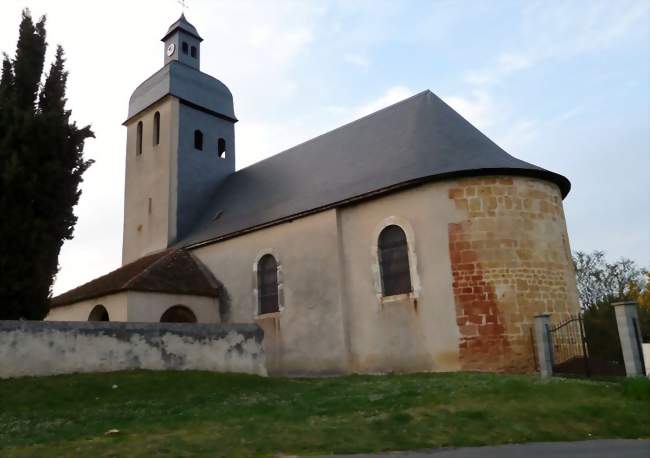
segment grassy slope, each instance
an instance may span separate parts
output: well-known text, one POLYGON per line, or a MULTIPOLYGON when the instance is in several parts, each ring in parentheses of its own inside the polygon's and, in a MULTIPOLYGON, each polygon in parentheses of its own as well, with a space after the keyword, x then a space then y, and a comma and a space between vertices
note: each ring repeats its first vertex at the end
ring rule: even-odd
POLYGON ((650 437, 650 380, 600 382, 556 379, 545 382, 534 377, 459 373, 374 376, 353 376, 324 379, 278 379, 239 375, 192 372, 139 372, 130 372, 0 380, 0 456, 120 456, 139 457, 162 456, 271 456, 279 452, 295 454, 341 453, 519 442, 621 437, 650 437), (120 429, 120 434, 108 437, 103 433, 112 428, 120 429))

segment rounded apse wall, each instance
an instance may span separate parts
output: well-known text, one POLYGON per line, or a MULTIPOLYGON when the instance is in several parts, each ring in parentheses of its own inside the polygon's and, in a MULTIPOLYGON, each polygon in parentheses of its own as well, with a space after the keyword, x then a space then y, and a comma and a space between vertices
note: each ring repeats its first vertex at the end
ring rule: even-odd
POLYGON ((521 372, 534 370, 534 352, 531 330, 535 314, 550 313, 555 321, 578 312, 577 290, 560 190, 556 184, 535 178, 507 176, 493 176, 461 179, 453 182, 448 191, 449 197, 465 216, 460 222, 449 224, 448 235, 456 312, 460 335, 459 356, 461 367, 466 370, 492 370, 521 372))

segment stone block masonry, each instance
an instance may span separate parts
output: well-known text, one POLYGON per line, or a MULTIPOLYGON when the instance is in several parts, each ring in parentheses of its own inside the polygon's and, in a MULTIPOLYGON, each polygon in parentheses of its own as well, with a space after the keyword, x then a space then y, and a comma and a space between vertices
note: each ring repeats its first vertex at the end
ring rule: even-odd
POLYGON ((462 179, 449 189, 449 197, 467 217, 461 222, 449 224, 449 245, 457 319, 461 337, 459 347, 461 365, 464 370, 491 370, 513 372, 529 372, 534 370, 534 350, 531 340, 531 330, 535 315, 549 313, 558 321, 578 312, 577 291, 560 191, 555 184, 537 179, 521 177, 496 176, 462 179))
POLYGON ((265 358, 262 345, 263 331, 255 324, 192 324, 168 323, 82 322, 0 321, 0 378, 27 376, 39 376, 80 372, 101 372, 136 369, 163 370, 201 370, 221 372, 233 372, 266 375, 265 358))

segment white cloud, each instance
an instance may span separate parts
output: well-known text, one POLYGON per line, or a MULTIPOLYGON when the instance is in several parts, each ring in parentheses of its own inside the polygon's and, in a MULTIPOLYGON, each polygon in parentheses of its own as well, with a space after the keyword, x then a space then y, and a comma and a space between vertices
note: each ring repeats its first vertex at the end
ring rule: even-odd
POLYGON ((515 155, 525 150, 525 148, 536 140, 539 136, 541 131, 539 122, 535 120, 519 119, 515 119, 506 125, 501 127, 502 131, 497 136, 497 143, 505 150, 515 155))
POLYGON ((348 111, 353 115, 355 119, 367 115, 412 96, 415 92, 407 86, 398 85, 390 88, 382 95, 375 99, 355 108, 348 111))
POLYGON ((551 123, 562 123, 567 121, 577 116, 578 116, 584 112, 584 106, 577 106, 557 115, 556 117, 552 119, 551 123))
POLYGON ((475 85, 487 85, 496 83, 502 79, 517 71, 526 69, 535 63, 531 55, 508 53, 504 53, 497 57, 496 63, 491 67, 475 71, 470 71, 465 78, 468 83, 475 85))
POLYGON ((498 109, 491 95, 485 90, 472 90, 469 96, 462 96, 456 95, 444 97, 445 102, 453 108, 471 123, 480 129, 486 129, 498 122, 503 116, 503 112, 498 109))
POLYGON ((522 150, 539 136, 540 129, 539 121, 531 119, 526 119, 516 115, 512 109, 504 101, 496 102, 490 93, 484 89, 473 89, 468 96, 454 95, 442 97, 446 102, 466 119, 507 151, 514 152, 522 150))
POLYGON ((518 102, 509 99, 501 90, 498 104, 492 95, 500 84, 505 85, 507 80, 518 73, 535 67, 548 61, 572 58, 580 54, 599 51, 630 35, 631 29, 647 21, 650 10, 650 1, 621 1, 613 3, 606 1, 591 1, 586 9, 584 2, 558 1, 551 4, 541 1, 528 3, 524 8, 517 43, 497 53, 488 65, 467 72, 463 78, 471 87, 469 94, 448 96, 444 99, 467 119, 505 149, 515 154, 521 154, 540 136, 540 132, 550 130, 582 113, 583 106, 573 106, 551 119, 543 121, 532 118, 529 109, 525 114, 516 112, 509 104, 518 102))
POLYGON ((548 60, 569 58, 582 53, 597 51, 611 45, 625 35, 632 28, 646 20, 650 11, 650 1, 622 1, 616 2, 602 1, 589 3, 590 8, 585 8, 585 4, 580 2, 558 2, 551 4, 547 2, 535 2, 528 5, 524 11, 521 32, 520 44, 501 52, 487 66, 467 72, 464 80, 472 85, 481 86, 498 84, 513 74, 532 67, 548 60))
POLYGON ((366 68, 370 65, 370 61, 367 57, 360 54, 350 53, 346 53, 343 57, 344 61, 353 65, 360 68, 366 68))
POLYGON ((332 114, 339 115, 346 112, 346 108, 342 106, 336 105, 329 105, 325 107, 325 110, 332 114))

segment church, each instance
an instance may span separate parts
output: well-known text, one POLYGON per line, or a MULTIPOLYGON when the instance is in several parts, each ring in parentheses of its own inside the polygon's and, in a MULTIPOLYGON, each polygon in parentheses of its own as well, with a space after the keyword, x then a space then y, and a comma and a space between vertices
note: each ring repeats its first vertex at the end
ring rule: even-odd
POLYGON ((535 315, 549 313, 559 320, 578 311, 577 291, 563 207, 571 185, 567 178, 509 155, 428 90, 240 170, 236 170, 235 110, 232 93, 222 82, 200 71, 202 37, 182 15, 163 36, 164 66, 135 89, 128 105, 122 267, 52 299, 48 320, 90 321, 224 323, 256 323, 263 331, 268 374, 291 375, 468 370, 522 372, 534 370, 535 364, 531 327, 535 315))

